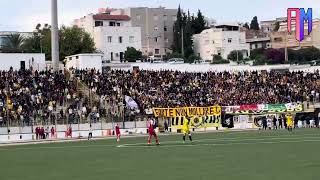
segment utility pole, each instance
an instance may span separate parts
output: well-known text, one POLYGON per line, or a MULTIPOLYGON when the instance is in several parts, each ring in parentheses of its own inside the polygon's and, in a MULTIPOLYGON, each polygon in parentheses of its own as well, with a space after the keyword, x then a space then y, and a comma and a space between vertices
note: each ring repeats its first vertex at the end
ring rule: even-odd
POLYGON ((182 40, 181 47, 182 45, 181 49, 182 55, 184 58, 184 30, 182 25, 181 30, 181 42, 182 40))
POLYGON ((59 32, 58 25, 58 13, 57 0, 51 0, 51 25, 52 23, 51 30, 51 39, 52 57, 52 61, 53 69, 56 73, 59 69, 59 43, 58 30, 59 32))
POLYGON ((288 50, 287 46, 288 36, 288 32, 286 32, 285 45, 285 62, 288 62, 288 50))

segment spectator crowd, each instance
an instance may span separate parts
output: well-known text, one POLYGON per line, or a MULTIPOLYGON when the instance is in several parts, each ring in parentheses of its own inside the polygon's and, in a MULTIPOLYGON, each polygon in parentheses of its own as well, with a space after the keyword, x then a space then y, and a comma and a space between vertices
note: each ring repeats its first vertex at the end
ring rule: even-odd
POLYGON ((50 71, 40 71, 42 72, 26 70, 15 71, 11 69, 8 71, 0 71, 0 125, 6 125, 6 119, 11 119, 12 122, 17 122, 21 125, 27 125, 32 121, 36 121, 40 119, 45 121, 52 120, 56 117, 53 113, 56 109, 58 105, 61 106, 76 93, 76 89, 74 85, 66 79, 65 75, 61 72, 54 73, 50 71))
POLYGON ((253 104, 271 104, 310 101, 319 100, 320 82, 320 76, 319 71, 310 73, 300 71, 296 72, 256 71, 250 72, 246 71, 238 72, 216 72, 196 73, 162 70, 164 71, 134 71, 112 70, 103 74, 94 70, 74 70, 75 75, 89 87, 94 92, 103 97, 107 97, 112 103, 124 103, 124 96, 130 96, 135 100, 141 111, 139 112, 145 112, 153 107, 172 107, 195 106, 208 106, 218 104, 223 106, 253 104))
POLYGON ((119 112, 121 112, 120 106, 128 104, 125 97, 131 97, 137 105, 141 114, 150 113, 150 109, 155 107, 209 106, 218 104, 224 106, 235 105, 258 104, 270 104, 296 102, 310 101, 319 100, 320 82, 320 76, 319 72, 308 73, 306 72, 277 72, 257 71, 249 72, 245 71, 239 72, 216 72, 196 73, 162 70, 164 71, 152 71, 138 70, 134 71, 112 70, 108 71, 103 74, 95 70, 73 70, 73 75, 85 84, 101 100, 98 102, 90 103, 87 97, 83 97, 73 82, 69 80, 63 72, 39 71, 41 72, 25 70, 16 71, 12 70, 6 71, 0 71, 0 126, 8 125, 7 119, 16 122, 20 125, 28 125, 32 122, 42 121, 55 121, 58 117, 62 119, 69 119, 66 123, 70 124, 79 122, 80 118, 90 118, 90 122, 98 122, 100 118, 106 116, 106 111, 111 112, 117 107, 119 112), (66 108, 56 109, 62 106, 66 108))

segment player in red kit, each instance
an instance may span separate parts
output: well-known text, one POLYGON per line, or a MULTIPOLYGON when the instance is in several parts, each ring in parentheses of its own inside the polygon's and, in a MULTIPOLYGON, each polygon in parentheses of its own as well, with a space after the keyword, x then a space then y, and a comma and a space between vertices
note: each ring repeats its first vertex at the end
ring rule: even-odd
POLYGON ((148 145, 152 144, 151 143, 151 139, 153 135, 156 141, 156 144, 159 145, 160 145, 160 143, 155 132, 154 127, 154 121, 151 119, 149 119, 147 124, 148 130, 148 135, 149 133, 148 140, 148 145))
POLYGON ((120 140, 120 128, 118 124, 116 124, 115 129, 117 140, 118 143, 120 140))

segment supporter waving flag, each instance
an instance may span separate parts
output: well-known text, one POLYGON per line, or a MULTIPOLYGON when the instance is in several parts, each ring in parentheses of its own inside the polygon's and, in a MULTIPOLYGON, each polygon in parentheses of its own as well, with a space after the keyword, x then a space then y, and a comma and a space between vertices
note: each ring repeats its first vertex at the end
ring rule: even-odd
POLYGON ((136 111, 138 114, 140 111, 138 105, 136 102, 137 101, 134 101, 132 97, 128 96, 125 96, 125 101, 127 106, 132 110, 136 111))

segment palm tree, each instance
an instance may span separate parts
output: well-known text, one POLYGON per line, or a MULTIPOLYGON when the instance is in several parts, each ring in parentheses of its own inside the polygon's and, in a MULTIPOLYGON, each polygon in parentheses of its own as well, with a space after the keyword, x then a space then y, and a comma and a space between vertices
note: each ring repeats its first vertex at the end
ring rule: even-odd
POLYGON ((7 37, 5 41, 4 48, 3 47, 3 52, 18 53, 24 52, 23 51, 23 45, 25 41, 25 39, 22 35, 17 33, 18 34, 12 34, 8 36, 7 37))

